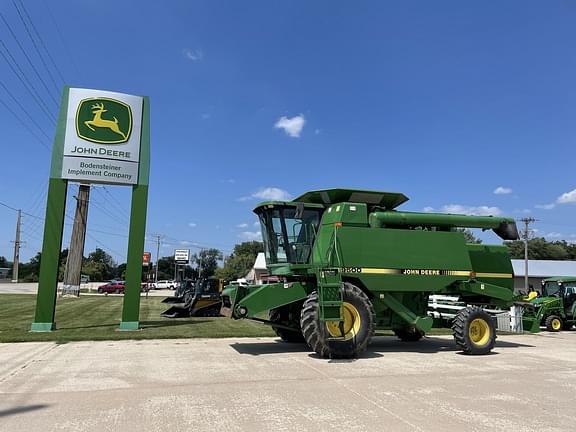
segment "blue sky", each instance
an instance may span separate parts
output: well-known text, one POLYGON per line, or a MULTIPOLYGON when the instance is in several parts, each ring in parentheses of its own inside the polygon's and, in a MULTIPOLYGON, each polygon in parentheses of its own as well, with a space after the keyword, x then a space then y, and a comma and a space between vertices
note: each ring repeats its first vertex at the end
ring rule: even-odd
MULTIPOLYGON (((469 2, 219 1, 133 1, 25 1, 25 7, 58 69, 45 54, 42 64, 12 1, 1 2, 0 11, 46 83, 43 87, 4 22, 0 20, 0 37, 54 116, 62 84, 151 96, 152 158, 147 233, 163 235, 161 255, 170 255, 174 248, 208 246, 230 252, 235 243, 259 236, 252 209, 260 198, 296 196, 310 189, 345 187, 403 192, 411 198, 403 209, 503 214, 517 218, 532 216, 539 220, 532 226, 550 239, 576 240, 576 180, 571 166, 576 152, 576 53, 576 4, 564 1, 469 2)), ((55 126, 0 56, 0 79, 41 128, 31 123, 2 87, 0 97, 29 125, 26 129, 0 102, 0 121, 3 127, 1 202, 40 218, 44 217, 49 156, 55 126)), ((127 187, 109 186, 92 190, 86 251, 103 246, 119 263, 125 260, 130 192, 127 187)), ((31 257, 41 248, 42 219, 24 216, 22 259, 31 257)), ((16 212, 0 205, 0 253, 11 260, 16 212)), ((71 186, 69 215, 73 215, 75 186, 71 186)), ((70 226, 65 227, 64 247, 70 242, 70 226)), ((148 241, 145 249, 155 251, 154 242, 148 241)))

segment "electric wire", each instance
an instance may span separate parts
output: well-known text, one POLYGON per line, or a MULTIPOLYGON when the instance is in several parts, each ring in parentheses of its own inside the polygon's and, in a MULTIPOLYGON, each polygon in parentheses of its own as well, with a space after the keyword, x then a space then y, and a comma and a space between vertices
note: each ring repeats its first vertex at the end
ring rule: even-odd
POLYGON ((44 114, 45 114, 54 126, 56 123, 56 117, 53 115, 48 107, 40 96, 37 89, 35 87, 30 81, 2 39, 0 39, 0 44, 3 48, 0 53, 12 71, 35 101, 44 114), (9 60, 3 50, 5 50, 10 58, 9 60), (17 72, 10 60, 12 61, 18 70, 17 72))
POLYGON ((32 129, 20 118, 4 100, 0 99, 0 104, 2 104, 6 110, 10 112, 21 124, 25 129, 29 131, 32 136, 34 136, 39 143, 49 151, 50 151, 50 147, 39 137, 38 137, 32 129))
POLYGON ((30 24, 36 36, 40 42, 49 59, 52 64, 53 68, 55 69, 59 76, 63 84, 66 82, 63 75, 60 70, 49 51, 43 39, 37 29, 35 25, 22 0, 18 0, 22 9, 30 24))
POLYGON ((12 0, 14 6, 25 30, 28 35, 37 54, 43 66, 46 71, 48 76, 54 87, 57 98, 60 92, 57 84, 41 53, 29 27, 24 18, 16 2, 12 0))
POLYGON ((0 85, 4 90, 10 97, 20 108, 26 115, 31 122, 35 125, 48 141, 49 143, 50 139, 50 138, 43 129, 23 106, 13 94, 5 85, 4 83, 0 81, 0 85))
POLYGON ((36 67, 31 60, 26 51, 20 42, 6 19, 0 11, 0 17, 8 29, 13 38, 16 42, 18 46, 34 72, 38 79, 42 84, 50 98, 54 103, 57 108, 59 104, 52 94, 48 87, 46 83, 42 78, 36 67))
POLYGON ((74 60, 74 58, 71 54, 66 43, 66 40, 63 35, 59 27, 58 23, 48 5, 50 3, 45 0, 44 5, 56 31, 59 37, 60 41, 69 60, 76 72, 76 75, 81 78, 84 79, 83 73, 81 71, 78 67, 74 60))

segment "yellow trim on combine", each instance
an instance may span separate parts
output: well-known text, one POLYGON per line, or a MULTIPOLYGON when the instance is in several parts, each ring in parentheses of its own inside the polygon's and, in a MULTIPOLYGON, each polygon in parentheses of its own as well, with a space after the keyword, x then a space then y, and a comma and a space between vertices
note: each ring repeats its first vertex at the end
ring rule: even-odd
POLYGON ((512 279, 514 274, 508 273, 490 273, 484 272, 480 273, 476 273, 473 271, 465 270, 432 269, 420 269, 378 268, 356 267, 344 267, 339 270, 343 273, 352 274, 366 274, 389 275, 418 276, 449 276, 466 277, 489 278, 512 279))
POLYGON ((374 274, 400 274, 400 270, 399 269, 395 269, 375 268, 361 268, 359 273, 374 274))
POLYGON ((510 279, 513 278, 513 275, 509 273, 476 273, 476 277, 487 278, 506 278, 510 279))

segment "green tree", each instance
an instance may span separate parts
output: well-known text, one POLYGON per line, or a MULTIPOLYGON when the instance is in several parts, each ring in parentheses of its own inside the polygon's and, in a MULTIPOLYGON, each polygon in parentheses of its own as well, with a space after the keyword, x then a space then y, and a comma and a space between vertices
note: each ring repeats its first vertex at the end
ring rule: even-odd
POLYGON ((223 268, 219 269, 216 273, 218 277, 228 281, 235 280, 245 276, 253 266, 257 256, 259 253, 264 251, 263 244, 262 242, 254 241, 244 242, 236 245, 233 252, 226 260, 223 268))
POLYGON ((222 260, 223 258, 222 252, 220 250, 213 248, 201 250, 198 254, 192 254, 192 262, 196 264, 198 269, 199 277, 209 277, 213 276, 218 268, 218 261, 222 260))
POLYGON ((482 240, 476 237, 474 234, 472 230, 463 228, 457 228, 456 231, 461 232, 464 234, 465 239, 466 243, 475 244, 481 244, 482 240))
POLYGON ((103 250, 96 247, 95 251, 91 252, 85 260, 82 267, 82 273, 88 275, 92 281, 102 281, 114 278, 116 273, 116 264, 111 256, 103 250))
MULTIPOLYGON (((549 242, 544 238, 539 237, 539 238, 530 239, 528 242, 528 258, 535 260, 566 260, 571 259, 571 254, 575 252, 566 241, 549 242)), ((516 240, 503 243, 508 247, 512 259, 524 259, 524 240, 516 240)))
POLYGON ((25 282, 37 282, 39 277, 41 258, 41 252, 39 252, 27 263, 22 263, 19 267, 19 279, 25 282))
POLYGON ((7 260, 4 256, 0 256, 0 268, 8 268, 9 270, 7 274, 7 278, 11 278, 13 263, 7 260))

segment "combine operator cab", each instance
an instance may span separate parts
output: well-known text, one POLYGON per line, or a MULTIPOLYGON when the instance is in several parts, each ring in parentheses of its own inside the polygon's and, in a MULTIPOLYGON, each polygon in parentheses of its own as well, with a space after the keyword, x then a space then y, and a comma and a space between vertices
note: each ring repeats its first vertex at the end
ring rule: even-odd
POLYGON ((268 265, 285 264, 304 264, 308 263, 321 218, 323 208, 311 207, 268 204, 258 208, 256 212, 260 220, 265 249, 266 261, 268 265))

